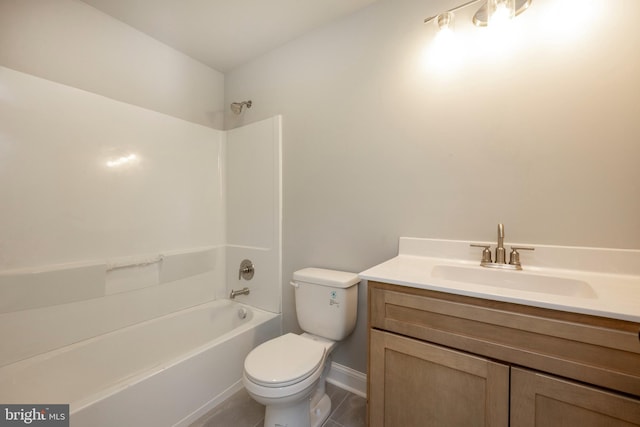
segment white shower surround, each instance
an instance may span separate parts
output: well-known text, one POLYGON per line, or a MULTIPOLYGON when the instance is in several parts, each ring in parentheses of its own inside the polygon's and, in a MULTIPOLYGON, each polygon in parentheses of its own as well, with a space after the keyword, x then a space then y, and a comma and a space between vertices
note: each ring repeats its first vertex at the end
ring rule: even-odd
MULTIPOLYGON (((12 296, 0 305, 0 337, 4 349, 0 354, 0 379, 10 368, 31 358, 49 357, 106 336, 200 304, 227 298, 230 289, 248 285, 253 292, 236 300, 278 314, 281 306, 281 153, 281 120, 279 116, 227 133, 5 68, 0 66, 0 180, 11 184, 0 187, 0 196, 5 202, 1 224, 0 296, 12 296), (257 272, 251 282, 237 280, 237 268, 242 258, 253 259, 257 272), (238 204, 229 195, 248 186, 256 188, 260 195, 238 204), (243 236, 227 230, 227 219, 235 230, 244 226, 257 232, 243 236), (246 150, 261 154, 250 158, 237 158, 246 150), (111 167, 133 154, 134 161, 111 167)), ((169 386, 180 378, 170 375, 166 390, 177 398, 184 391, 169 386)), ((249 331, 250 347, 264 340, 249 331)), ((280 316, 271 322, 280 333, 280 316)))

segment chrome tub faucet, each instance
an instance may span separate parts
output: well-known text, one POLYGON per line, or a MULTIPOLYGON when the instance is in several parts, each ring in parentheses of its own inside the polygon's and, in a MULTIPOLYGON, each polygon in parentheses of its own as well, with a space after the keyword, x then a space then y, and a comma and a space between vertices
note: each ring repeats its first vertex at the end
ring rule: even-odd
POLYGON ((242 288, 244 289, 238 290, 232 290, 230 294, 230 299, 234 299, 236 296, 241 295, 249 295, 250 293, 250 289, 247 287, 242 288))

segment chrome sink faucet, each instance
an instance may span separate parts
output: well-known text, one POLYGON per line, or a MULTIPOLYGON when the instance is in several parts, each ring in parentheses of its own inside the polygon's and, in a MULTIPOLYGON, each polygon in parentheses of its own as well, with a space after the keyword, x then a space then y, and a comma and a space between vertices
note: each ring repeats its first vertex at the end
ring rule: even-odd
POLYGON ((492 261, 492 256, 490 248, 490 245, 470 244, 470 246, 484 248, 482 252, 482 257, 480 265, 483 267, 517 270, 522 270, 522 266, 521 266, 519 250, 536 250, 531 247, 518 247, 512 246, 511 249, 509 263, 506 263, 506 251, 504 247, 504 239, 505 235, 504 226, 501 222, 498 226, 497 245, 495 251, 495 262, 492 261))
POLYGON ((500 264, 505 264, 505 259, 504 236, 505 238, 504 230, 504 226, 501 222, 498 226, 497 246, 495 251, 496 259, 495 263, 500 264))

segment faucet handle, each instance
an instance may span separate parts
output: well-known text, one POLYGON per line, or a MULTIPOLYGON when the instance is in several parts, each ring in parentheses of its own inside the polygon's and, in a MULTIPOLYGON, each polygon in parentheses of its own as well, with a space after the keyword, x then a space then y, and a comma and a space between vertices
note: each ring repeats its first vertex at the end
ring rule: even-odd
POLYGON ((481 265, 485 264, 492 263, 492 256, 490 248, 490 245, 474 244, 470 244, 471 247, 476 247, 485 248, 483 249, 482 254, 481 265))
POLYGON ((521 250, 528 250, 532 251, 536 249, 535 248, 529 247, 518 247, 512 246, 511 248, 509 265, 510 264, 521 268, 520 255, 518 251, 521 250))
POLYGON ((252 261, 248 260, 249 259, 244 259, 241 263, 238 274, 238 280, 244 279, 246 280, 250 280, 253 278, 255 271, 254 265, 253 265, 252 261))

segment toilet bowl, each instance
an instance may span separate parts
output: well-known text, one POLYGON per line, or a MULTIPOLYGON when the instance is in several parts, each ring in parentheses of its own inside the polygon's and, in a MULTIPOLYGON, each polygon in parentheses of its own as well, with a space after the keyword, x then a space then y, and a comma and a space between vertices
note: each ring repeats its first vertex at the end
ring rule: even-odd
POLYGON ((264 427, 320 427, 329 415, 331 403, 325 392, 325 381, 330 368, 331 354, 338 342, 349 335, 355 327, 357 306, 357 284, 360 280, 356 274, 315 268, 308 268, 294 272, 292 283, 295 289, 296 313, 300 326, 305 332, 300 335, 289 333, 261 344, 251 351, 244 361, 243 385, 252 398, 266 406, 264 427))
POLYGON ((335 346, 335 342, 305 333, 298 335, 290 333, 269 341, 257 347, 246 357, 242 382, 245 388, 253 399, 266 406, 264 426, 306 426, 317 427, 327 418, 330 407, 327 396, 325 400, 324 384, 326 373, 330 367, 330 353, 335 346))

